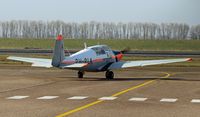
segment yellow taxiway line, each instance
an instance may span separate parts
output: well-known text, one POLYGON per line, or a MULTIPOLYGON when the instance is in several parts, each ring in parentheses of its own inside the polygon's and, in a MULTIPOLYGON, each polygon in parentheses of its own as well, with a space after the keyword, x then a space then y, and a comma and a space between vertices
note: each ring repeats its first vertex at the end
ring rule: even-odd
MULTIPOLYGON (((102 102, 104 102, 104 100, 98 100, 96 101, 95 101, 85 105, 71 110, 56 116, 57 117, 64 117, 79 111, 90 107, 98 104, 102 102)), ((114 97, 121 95, 128 92, 139 88, 147 85, 156 81, 157 80, 151 80, 149 81, 148 81, 138 85, 132 87, 119 92, 112 95, 114 97)), ((163 73, 167 75, 164 76, 159 78, 167 78, 171 75, 168 73, 165 72, 163 73)))

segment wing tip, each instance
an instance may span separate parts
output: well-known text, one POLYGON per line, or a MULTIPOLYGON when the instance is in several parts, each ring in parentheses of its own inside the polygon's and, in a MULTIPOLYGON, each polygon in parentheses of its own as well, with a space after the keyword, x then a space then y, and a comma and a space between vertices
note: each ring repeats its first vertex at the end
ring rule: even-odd
POLYGON ((193 61, 193 59, 192 58, 188 58, 187 61, 193 61))
POLYGON ((7 57, 5 58, 7 59, 11 59, 15 56, 9 56, 7 57))

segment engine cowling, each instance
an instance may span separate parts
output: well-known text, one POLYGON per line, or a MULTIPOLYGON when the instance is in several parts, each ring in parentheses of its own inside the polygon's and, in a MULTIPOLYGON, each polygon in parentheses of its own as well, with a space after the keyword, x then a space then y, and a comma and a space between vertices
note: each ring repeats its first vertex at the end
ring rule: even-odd
POLYGON ((121 60, 123 57, 123 55, 121 51, 113 51, 113 52, 115 56, 115 58, 117 62, 121 60))

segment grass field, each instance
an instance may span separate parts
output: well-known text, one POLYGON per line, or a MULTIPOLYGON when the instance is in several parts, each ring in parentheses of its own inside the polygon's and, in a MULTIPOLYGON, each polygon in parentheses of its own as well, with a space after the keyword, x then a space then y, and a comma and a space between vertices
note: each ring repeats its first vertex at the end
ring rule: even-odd
MULTIPOLYGON (((81 49, 84 47, 82 43, 86 42, 88 46, 99 44, 104 44, 109 45, 112 49, 121 50, 126 49, 135 50, 139 50, 158 51, 200 51, 200 40, 131 40, 103 39, 65 39, 65 48, 72 49, 81 49)), ((3 49, 11 49, 9 48, 15 49, 34 48, 47 49, 51 49, 55 46, 54 45, 55 40, 51 39, 0 39, 0 48, 3 49)))

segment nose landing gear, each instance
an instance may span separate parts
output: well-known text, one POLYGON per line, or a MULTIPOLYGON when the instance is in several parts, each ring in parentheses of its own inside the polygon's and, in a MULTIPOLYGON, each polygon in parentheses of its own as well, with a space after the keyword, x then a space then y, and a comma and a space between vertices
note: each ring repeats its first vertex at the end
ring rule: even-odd
POLYGON ((106 75, 105 73, 106 79, 113 79, 114 77, 114 73, 111 71, 106 71, 106 75))

